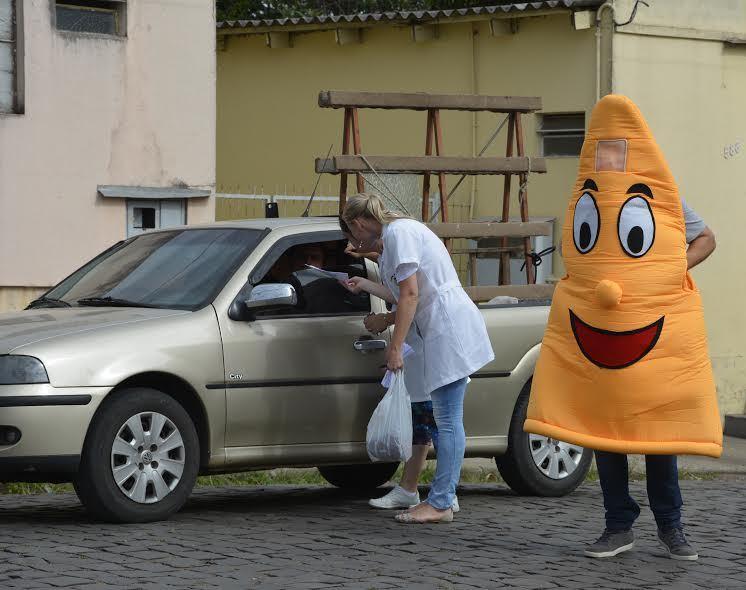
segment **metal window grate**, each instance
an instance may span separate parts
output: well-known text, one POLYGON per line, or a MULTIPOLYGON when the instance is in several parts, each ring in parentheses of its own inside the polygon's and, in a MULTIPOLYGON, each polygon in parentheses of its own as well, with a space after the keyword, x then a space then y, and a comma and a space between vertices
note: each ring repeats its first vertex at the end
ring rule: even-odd
POLYGON ((127 2, 118 1, 98 2, 78 2, 74 0, 63 0, 56 3, 56 29, 65 31, 81 33, 90 33, 117 36, 124 35, 124 10, 127 2))
POLYGON ((558 156, 566 156, 577 157, 580 153, 585 133, 585 113, 564 113, 562 114, 547 114, 541 115, 540 124, 538 131, 541 141, 542 155, 547 157, 558 156))

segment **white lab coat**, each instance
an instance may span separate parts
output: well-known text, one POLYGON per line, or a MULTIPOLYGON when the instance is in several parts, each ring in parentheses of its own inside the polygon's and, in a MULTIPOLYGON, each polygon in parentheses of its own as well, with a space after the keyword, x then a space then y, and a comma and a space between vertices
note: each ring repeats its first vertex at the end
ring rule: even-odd
POLYGON ((398 302, 399 296, 399 283, 416 273, 419 293, 419 298, 414 320, 414 330, 422 339, 424 367, 424 387, 426 394, 470 375, 495 359, 482 314, 463 289, 448 252, 440 239, 421 222, 402 218, 384 226, 382 238, 383 242, 384 260, 381 270, 384 281, 398 302))
MULTIPOLYGON (((405 360, 404 374, 405 384, 411 400, 413 403, 430 401, 430 396, 426 388, 424 376, 424 355, 422 338, 417 334, 415 325, 413 324, 410 329, 405 340, 408 345, 412 347, 413 351, 405 360)), ((391 285, 391 280, 387 279, 393 272, 386 264, 385 251, 379 257, 378 262, 383 284, 393 293, 398 293, 398 286, 395 282, 391 285)))

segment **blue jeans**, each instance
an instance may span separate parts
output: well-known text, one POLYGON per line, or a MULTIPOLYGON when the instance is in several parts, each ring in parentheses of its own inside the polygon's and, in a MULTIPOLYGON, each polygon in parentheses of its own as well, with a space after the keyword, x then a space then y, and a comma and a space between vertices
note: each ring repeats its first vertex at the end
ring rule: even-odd
MULTIPOLYGON (((628 464, 627 455, 596 451, 596 459, 606 512, 606 528, 612 531, 629 530, 640 513, 640 506, 630 497, 628 483, 628 464)), ((677 459, 675 455, 646 455, 647 490, 649 503, 659 529, 679 528, 681 524, 681 508, 683 504, 678 480, 677 459)))
POLYGON ((451 507, 454 502, 466 445, 466 439, 463 424, 463 403, 468 379, 464 378, 440 388, 431 393, 433 411, 438 432, 438 445, 436 471, 427 500, 430 505, 439 510, 445 510, 451 507))

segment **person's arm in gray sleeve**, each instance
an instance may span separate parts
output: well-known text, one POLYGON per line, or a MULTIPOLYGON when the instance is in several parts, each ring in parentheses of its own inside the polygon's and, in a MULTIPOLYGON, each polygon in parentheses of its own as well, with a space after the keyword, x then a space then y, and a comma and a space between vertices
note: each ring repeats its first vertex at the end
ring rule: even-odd
POLYGON ((688 270, 699 264, 712 254, 716 246, 715 236, 711 229, 707 227, 703 219, 693 210, 686 203, 682 198, 682 205, 686 229, 686 239, 688 244, 687 255, 688 270))

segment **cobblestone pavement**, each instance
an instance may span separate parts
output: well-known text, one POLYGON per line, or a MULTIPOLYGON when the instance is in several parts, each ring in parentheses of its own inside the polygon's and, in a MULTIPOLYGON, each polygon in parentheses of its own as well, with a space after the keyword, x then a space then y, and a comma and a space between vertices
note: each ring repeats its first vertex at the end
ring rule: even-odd
MULTIPOLYGON (((462 511, 451 525, 397 525, 389 513, 370 510, 364 497, 325 487, 218 488, 197 490, 186 508, 168 522, 143 525, 108 525, 89 522, 74 495, 40 496, 0 496, 0 589, 62 587, 89 590, 111 588, 127 590, 196 589, 318 589, 335 588, 366 589, 579 588, 663 588, 672 590, 746 588, 746 504, 744 479, 682 482, 688 531, 701 553, 699 562, 677 562, 664 557, 656 541, 654 523, 647 509, 636 526, 638 544, 634 550, 611 560, 592 560, 582 556, 582 548, 602 530, 599 485, 588 482, 568 498, 519 498, 500 485, 471 485, 459 489, 462 511)), ((644 483, 632 485, 635 498, 645 500, 644 483)))

